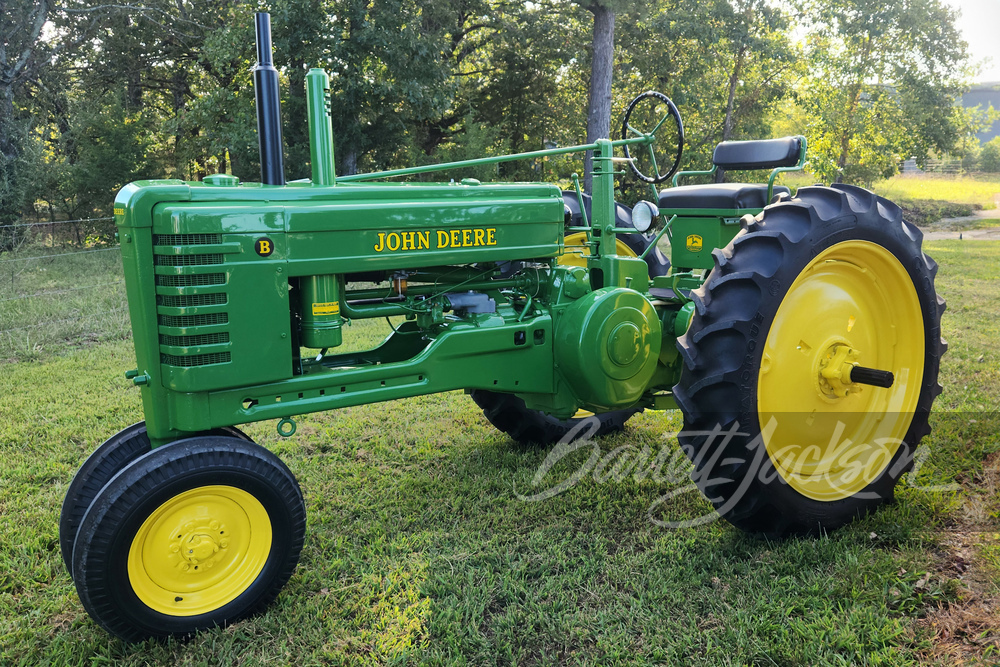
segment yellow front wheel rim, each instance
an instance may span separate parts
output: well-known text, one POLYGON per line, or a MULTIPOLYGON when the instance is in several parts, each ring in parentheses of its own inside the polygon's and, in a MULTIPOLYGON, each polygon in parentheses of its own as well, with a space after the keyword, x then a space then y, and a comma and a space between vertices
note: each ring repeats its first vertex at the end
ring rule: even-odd
POLYGON ((802 270, 783 297, 765 342, 758 379, 758 415, 766 449, 778 473, 794 489, 813 500, 834 501, 855 495, 873 482, 890 463, 908 429, 919 397, 924 365, 924 332, 919 300, 911 278, 897 258, 885 248, 869 241, 844 241, 823 251, 802 270), (833 385, 823 372, 835 358, 894 373, 894 386, 885 388, 847 383, 833 385))
POLYGON ((250 586, 264 568, 272 545, 272 528, 266 509, 253 495, 241 489, 229 486, 203 486, 181 493, 164 502, 143 522, 131 544, 127 566, 130 585, 140 601, 155 611, 172 616, 191 616, 211 612, 234 600, 250 586))

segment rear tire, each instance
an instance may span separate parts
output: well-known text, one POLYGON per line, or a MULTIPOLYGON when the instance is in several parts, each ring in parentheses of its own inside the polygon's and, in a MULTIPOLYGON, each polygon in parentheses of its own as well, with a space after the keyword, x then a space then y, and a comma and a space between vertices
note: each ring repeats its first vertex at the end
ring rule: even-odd
MULTIPOLYGON (((546 445, 559 442, 588 419, 597 418, 600 427, 592 436, 598 437, 621 431, 629 418, 643 409, 639 408, 614 411, 562 420, 539 411, 528 409, 521 398, 512 394, 499 393, 486 390, 472 390, 469 395, 483 411, 488 421, 499 430, 505 433, 518 443, 546 445)), ((583 428, 576 433, 577 438, 587 434, 587 429, 583 428)))
POLYGON ((800 188, 797 197, 765 208, 724 250, 714 250, 715 266, 704 285, 691 293, 697 308, 688 331, 677 341, 685 364, 673 394, 685 417, 680 443, 695 465, 692 478, 723 518, 745 531, 776 536, 792 533, 817 533, 838 527, 892 499, 900 475, 911 469, 917 443, 929 433, 928 414, 941 388, 937 381, 940 359, 947 347, 940 337, 940 319, 946 305, 933 288, 938 265, 921 251, 922 232, 902 218, 900 207, 858 187, 837 185, 800 188), (834 368, 837 350, 857 352, 857 364, 894 372, 896 380, 891 388, 874 387, 823 374, 834 368), (714 429, 739 431, 731 437, 708 434, 714 429))
POLYGON ((305 510, 301 492, 291 472, 276 456, 260 446, 233 437, 203 436, 178 441, 147 453, 122 470, 98 493, 79 529, 73 551, 73 574, 79 596, 88 613, 105 629, 129 642, 152 637, 185 636, 205 628, 224 626, 259 611, 272 601, 292 574, 302 546, 305 527, 305 510))

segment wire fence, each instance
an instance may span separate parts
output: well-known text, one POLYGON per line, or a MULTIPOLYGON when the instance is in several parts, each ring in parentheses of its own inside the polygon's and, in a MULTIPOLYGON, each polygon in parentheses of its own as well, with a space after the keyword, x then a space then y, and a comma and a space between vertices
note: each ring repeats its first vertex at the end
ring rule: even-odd
POLYGON ((29 234, 17 238, 17 243, 0 254, 0 361, 25 359, 94 341, 128 338, 130 331, 119 245, 111 245, 111 225, 102 236, 89 236, 84 244, 76 240, 74 229, 87 229, 89 234, 114 218, 103 217, 41 222, 19 222, 2 229, 25 229, 29 234), (66 233, 50 234, 46 227, 66 230, 66 233))
POLYGON ((70 224, 75 224, 91 222, 103 222, 115 219, 110 217, 89 218, 66 220, 43 221, 27 223, 16 223, 6 226, 10 228, 33 228, 37 227, 70 224))

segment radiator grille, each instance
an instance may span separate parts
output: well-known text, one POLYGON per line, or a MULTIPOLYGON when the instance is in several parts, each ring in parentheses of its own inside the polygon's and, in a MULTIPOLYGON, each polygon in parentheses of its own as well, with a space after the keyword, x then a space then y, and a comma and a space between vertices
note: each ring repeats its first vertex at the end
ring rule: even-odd
POLYGON ((223 254, 196 254, 194 255, 155 255, 155 259, 154 264, 158 266, 190 266, 213 265, 218 265, 223 263, 223 254))
POLYGON ((182 308, 198 306, 207 306, 222 305, 226 304, 228 299, 226 293, 211 293, 207 294, 185 295, 157 295, 157 304, 162 306, 176 308, 182 308))
POLYGON ((153 245, 176 246, 218 244, 222 242, 222 234, 153 234, 153 245))
POLYGON ((208 274, 186 275, 169 276, 163 275, 156 276, 156 282, 158 286, 175 287, 203 286, 214 285, 224 285, 226 282, 226 273, 210 273, 208 274))
POLYGON ((160 326, 173 327, 188 327, 218 325, 228 324, 228 313, 212 313, 210 314, 188 315, 181 316, 159 315, 158 317, 160 326))
MULTIPOLYGON (((215 268, 225 263, 225 254, 201 252, 197 254, 154 254, 155 266, 189 267, 193 270, 203 272, 184 275, 156 275, 156 283, 162 293, 157 295, 157 305, 166 308, 183 308, 199 306, 220 306, 228 303, 228 295, 223 291, 201 294, 180 294, 181 288, 190 287, 218 286, 222 290, 227 282, 227 274, 215 268)), ((160 346, 189 348, 208 345, 229 346, 230 332, 198 329, 202 327, 218 327, 229 323, 228 312, 185 315, 158 314, 158 321, 161 328, 174 327, 187 329, 184 336, 161 331, 159 336, 160 346)), ((208 247, 222 243, 222 234, 199 233, 195 234, 154 234, 153 242, 155 246, 170 248, 176 253, 195 247, 199 250, 216 250, 208 247)), ((169 366, 186 368, 228 363, 232 360, 230 351, 201 354, 171 354, 161 351, 161 363, 169 366)))
POLYGON ((215 344, 228 343, 230 339, 228 332, 220 332, 218 333, 204 334, 185 336, 180 336, 161 334, 160 339, 161 345, 184 347, 189 347, 215 344))
POLYGON ((166 354, 161 354, 161 363, 172 366, 183 367, 203 366, 212 364, 229 363, 232 355, 228 352, 217 353, 197 355, 185 355, 185 356, 166 354))

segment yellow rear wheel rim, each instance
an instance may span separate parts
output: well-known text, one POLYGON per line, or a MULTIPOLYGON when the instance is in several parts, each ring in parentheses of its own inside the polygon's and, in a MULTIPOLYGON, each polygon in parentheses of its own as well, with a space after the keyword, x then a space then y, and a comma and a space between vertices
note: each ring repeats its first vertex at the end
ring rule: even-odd
POLYGON ((868 241, 844 241, 823 251, 798 275, 781 302, 765 342, 758 379, 758 415, 766 449, 778 473, 794 489, 813 500, 832 501, 851 497, 866 488, 884 471, 907 433, 919 396, 923 373, 924 335, 920 304, 913 282, 898 259, 883 247, 868 241), (891 388, 851 384, 833 389, 821 372, 840 349, 852 349, 857 365, 893 372, 895 380, 891 388))
MULTIPOLYGON (((587 267, 587 259, 591 254, 591 249, 586 243, 588 235, 584 232, 577 232, 565 236, 564 243, 564 253, 558 257, 558 264, 566 266, 574 266, 587 267)), ((616 255, 628 257, 637 257, 630 247, 616 237, 616 255)), ((581 409, 574 414, 573 418, 578 419, 593 416, 593 412, 581 409)))
POLYGON ((155 611, 172 616, 191 616, 211 612, 234 600, 251 585, 263 569, 271 549, 272 537, 271 523, 265 508, 253 495, 241 489, 229 486, 204 486, 181 493, 160 505, 143 523, 133 540, 128 555, 127 567, 130 584, 140 601, 155 611))

